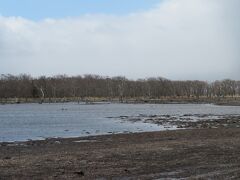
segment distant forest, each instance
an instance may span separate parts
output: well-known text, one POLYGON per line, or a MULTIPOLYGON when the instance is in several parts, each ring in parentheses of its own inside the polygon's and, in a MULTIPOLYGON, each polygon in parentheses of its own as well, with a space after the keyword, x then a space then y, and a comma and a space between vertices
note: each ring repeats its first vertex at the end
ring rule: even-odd
POLYGON ((240 96, 240 81, 236 81, 228 79, 220 81, 217 81, 210 83, 203 81, 174 81, 162 78, 151 78, 135 80, 130 80, 124 77, 112 77, 112 78, 95 75, 73 76, 60 75, 51 77, 47 77, 43 76, 36 78, 24 74, 16 76, 8 74, 0 76, 0 98, 65 98, 72 97, 85 98, 89 97, 114 98, 118 98, 121 100, 124 98, 146 98, 157 99, 163 97, 197 97, 195 98, 204 97, 213 97, 240 96))

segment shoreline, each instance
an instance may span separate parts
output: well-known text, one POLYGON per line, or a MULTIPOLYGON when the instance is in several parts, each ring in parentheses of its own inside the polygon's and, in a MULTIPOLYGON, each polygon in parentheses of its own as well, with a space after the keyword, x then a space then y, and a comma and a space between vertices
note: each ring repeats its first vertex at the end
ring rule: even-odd
POLYGON ((43 104, 51 103, 49 104, 60 103, 78 103, 91 105, 92 104, 116 103, 131 104, 210 104, 224 106, 240 106, 240 97, 223 97, 219 98, 217 97, 209 98, 205 97, 197 98, 185 98, 187 97, 179 98, 174 98, 168 97, 157 99, 151 99, 137 98, 135 99, 131 98, 127 98, 120 102, 118 98, 108 99, 110 98, 98 98, 90 97, 88 98, 43 98, 45 99, 37 98, 34 99, 30 98, 14 98, 0 99, 0 104, 4 105, 7 104, 26 104, 30 103, 43 104))
POLYGON ((69 136, 66 135, 57 137, 53 136, 45 137, 42 136, 27 138, 20 140, 13 139, 8 141, 4 140, 0 141, 0 148, 2 144, 19 144, 27 142, 39 141, 43 141, 51 139, 85 138, 92 137, 111 135, 128 134, 141 133, 158 132, 171 131, 180 130, 197 129, 195 130, 202 129, 208 129, 231 128, 240 128, 240 114, 227 114, 223 115, 209 114, 178 114, 170 115, 158 114, 160 115, 154 114, 150 115, 142 114, 130 116, 121 116, 105 117, 108 119, 112 119, 116 120, 120 123, 128 122, 133 124, 138 123, 147 124, 151 126, 157 126, 159 129, 146 130, 140 129, 133 131, 129 130, 119 131, 111 131, 99 133, 90 132, 83 130, 85 134, 69 136))
POLYGON ((195 129, 155 132, 151 132, 124 134, 120 134, 96 136, 76 138, 68 138, 64 139, 60 138, 37 141, 29 141, 16 144, 12 143, 6 144, 0 142, 0 176, 4 179, 30 179, 34 178, 47 179, 85 179, 110 178, 122 179, 120 178, 139 179, 170 178, 208 178, 215 179, 231 177, 237 179, 240 177, 240 154, 239 150, 240 146, 240 128, 220 128, 218 129, 195 129))

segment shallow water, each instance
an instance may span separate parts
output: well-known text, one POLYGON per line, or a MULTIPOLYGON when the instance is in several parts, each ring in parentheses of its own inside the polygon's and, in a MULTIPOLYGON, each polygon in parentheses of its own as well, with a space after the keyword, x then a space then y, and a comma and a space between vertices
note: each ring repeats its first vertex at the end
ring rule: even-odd
MULTIPOLYGON (((107 117, 132 116, 136 116, 140 114, 151 115, 156 115, 197 114, 206 114, 225 115, 240 114, 240 107, 224 106, 218 106, 207 104, 102 104, 88 105, 72 103, 65 103, 63 104, 24 104, 4 105, 0 105, 0 141, 24 141, 30 139, 34 140, 55 137, 74 137, 105 134, 129 132, 153 131, 166 130, 163 126, 152 124, 137 122, 135 123, 107 117)), ((174 129, 177 127, 171 127, 170 129, 174 129)))

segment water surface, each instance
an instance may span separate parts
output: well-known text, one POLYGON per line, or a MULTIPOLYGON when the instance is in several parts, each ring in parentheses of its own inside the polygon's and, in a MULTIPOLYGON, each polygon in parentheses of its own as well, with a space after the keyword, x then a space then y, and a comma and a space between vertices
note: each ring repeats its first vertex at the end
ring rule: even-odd
MULTIPOLYGON (((134 123, 107 117, 132 116, 136 116, 140 114, 152 115, 159 114, 165 115, 188 114, 213 114, 217 115, 234 114, 240 114, 240 107, 224 106, 218 106, 206 104, 101 104, 89 105, 73 103, 65 103, 63 104, 24 104, 4 105, 0 105, 0 141, 24 141, 30 139, 36 140, 39 139, 43 139, 51 137, 74 137, 105 134, 129 132, 154 131, 164 130, 167 128, 165 127, 152 124, 138 122, 134 123)), ((175 127, 167 127, 169 129, 175 129, 175 127)))

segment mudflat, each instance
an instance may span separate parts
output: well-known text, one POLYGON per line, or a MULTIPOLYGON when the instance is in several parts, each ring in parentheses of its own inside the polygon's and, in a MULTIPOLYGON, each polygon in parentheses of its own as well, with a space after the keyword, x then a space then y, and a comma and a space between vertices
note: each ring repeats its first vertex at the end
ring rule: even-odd
POLYGON ((158 132, 110 135, 102 136, 80 138, 58 139, 49 139, 41 141, 33 141, 13 143, 0 143, 0 179, 162 179, 170 178, 211 179, 240 179, 240 128, 222 128, 212 129, 208 129, 196 129, 158 132))

